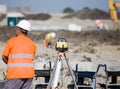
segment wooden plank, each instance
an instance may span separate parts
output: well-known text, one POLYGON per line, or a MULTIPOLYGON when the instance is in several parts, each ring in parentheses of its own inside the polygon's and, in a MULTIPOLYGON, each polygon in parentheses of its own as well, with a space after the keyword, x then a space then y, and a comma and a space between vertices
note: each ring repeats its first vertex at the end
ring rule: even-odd
POLYGON ((71 66, 73 70, 76 70, 76 64, 78 64, 78 71, 90 71, 88 72, 92 71, 90 72, 96 72, 96 71, 98 67, 99 66, 92 62, 73 62, 69 64, 72 65, 72 66, 71 66), (73 65, 74 65, 75 66, 73 66, 73 65))
MULTIPOLYGON (((50 66, 49 61, 36 61, 35 60, 34 65, 35 70, 49 70, 50 68, 50 66)), ((53 68, 54 62, 51 62, 51 68, 53 68)))
POLYGON ((107 68, 107 72, 108 71, 111 72, 109 71, 114 72, 120 72, 120 62, 116 61, 117 62, 107 62, 105 63, 107 68))

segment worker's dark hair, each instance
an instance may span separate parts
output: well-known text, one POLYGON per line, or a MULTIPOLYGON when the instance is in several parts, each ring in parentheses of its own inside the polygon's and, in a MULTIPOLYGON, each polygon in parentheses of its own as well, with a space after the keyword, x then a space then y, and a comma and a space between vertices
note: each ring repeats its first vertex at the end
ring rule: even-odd
POLYGON ((28 34, 28 31, 19 27, 21 32, 26 35, 28 34))

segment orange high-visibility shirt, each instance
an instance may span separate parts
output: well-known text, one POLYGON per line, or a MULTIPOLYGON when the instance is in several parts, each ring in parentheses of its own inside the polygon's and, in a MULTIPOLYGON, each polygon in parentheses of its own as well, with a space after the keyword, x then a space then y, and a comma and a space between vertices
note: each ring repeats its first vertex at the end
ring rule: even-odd
POLYGON ((99 20, 96 20, 96 24, 98 27, 102 25, 103 24, 101 20, 97 19, 99 20))
POLYGON ((19 36, 17 36, 12 38, 8 40, 5 48, 3 54, 4 56, 8 56, 7 72, 7 77, 8 79, 15 78, 33 78, 34 76, 34 71, 33 60, 36 54, 35 55, 36 50, 36 46, 34 42, 30 39, 27 37, 23 35, 19 36))

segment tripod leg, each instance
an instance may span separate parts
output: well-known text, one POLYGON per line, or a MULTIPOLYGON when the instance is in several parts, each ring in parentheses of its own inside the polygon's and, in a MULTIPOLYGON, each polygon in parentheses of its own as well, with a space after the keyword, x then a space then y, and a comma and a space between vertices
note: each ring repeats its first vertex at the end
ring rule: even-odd
POLYGON ((62 60, 57 60, 57 63, 55 73, 53 81, 53 87, 57 87, 58 85, 58 84, 60 73, 61 68, 62 60))
POLYGON ((52 85, 54 77, 57 64, 57 59, 56 62, 55 62, 53 70, 51 74, 50 75, 49 83, 48 84, 47 89, 51 89, 50 88, 52 85))
POLYGON ((69 59, 65 58, 68 68, 70 72, 72 78, 74 82, 75 87, 73 88, 76 89, 77 89, 77 85, 76 82, 75 77, 70 66, 68 62, 68 60, 69 59))

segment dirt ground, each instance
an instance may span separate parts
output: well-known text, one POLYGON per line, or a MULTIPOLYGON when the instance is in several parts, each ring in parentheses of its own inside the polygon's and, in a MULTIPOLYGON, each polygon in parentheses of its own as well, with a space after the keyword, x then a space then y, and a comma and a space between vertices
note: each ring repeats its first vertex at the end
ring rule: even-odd
MULTIPOLYGON (((40 29, 36 31, 35 30, 30 32, 28 35, 37 45, 37 49, 36 53, 37 55, 37 59, 34 61, 50 61, 55 62, 55 61, 57 57, 57 50, 56 52, 55 47, 53 44, 52 48, 45 48, 43 45, 43 40, 46 34, 50 32, 55 32, 56 34, 56 39, 60 38, 61 37, 66 38, 69 46, 68 52, 67 50, 66 54, 68 59, 69 57, 69 62, 72 68, 75 69, 75 65, 77 64, 81 67, 83 64, 80 63, 87 62, 93 63, 97 66, 100 64, 104 64, 107 62, 115 62, 119 65, 114 64, 114 66, 118 66, 114 69, 117 70, 117 68, 120 72, 119 68, 120 56, 120 31, 111 29, 108 31, 107 31, 103 29, 102 31, 98 31, 95 29, 91 30, 87 30, 85 29, 79 32, 75 31, 69 31, 66 29, 50 30, 46 30, 44 31, 40 29)), ((81 22, 85 20, 86 22, 83 22, 83 24, 84 25, 90 24, 92 23, 85 19, 89 19, 93 21, 92 24, 94 24, 95 26, 95 21, 100 15, 104 19, 110 20, 110 16, 109 13, 107 13, 98 9, 94 9, 92 10, 86 9, 88 10, 83 10, 68 14, 64 14, 63 16, 47 14, 43 13, 35 14, 25 14, 25 18, 31 21, 33 25, 44 26, 44 25, 49 26, 65 26, 63 25, 67 26, 67 25, 72 22, 75 23, 82 25, 81 22), (52 20, 52 21, 50 20, 51 18, 52 20), (56 17, 51 17, 54 16, 56 17), (37 23, 34 22, 36 21, 37 23)), ((1 57, 7 40, 15 35, 15 31, 14 28, 1 25, 0 30, 0 57, 1 57)), ((68 70, 65 60, 63 60, 63 71, 62 69, 63 75, 64 76, 60 77, 60 89, 67 89, 67 85, 72 83, 73 81, 68 70), (64 81, 62 80, 63 78, 64 80, 64 81)), ((104 87, 106 77, 105 72, 103 67, 98 71, 97 78, 97 89, 104 89, 105 85, 104 87)), ((0 63, 0 80, 3 80, 5 76, 4 73, 6 73, 6 67, 1 58, 0 63)), ((6 22, 5 17, 7 15, 0 15, 0 23, 4 25, 5 25, 6 22)), ((40 83, 44 81, 40 79, 36 80, 34 80, 34 87, 36 83, 40 83)), ((91 67, 89 64, 84 67, 83 68, 83 69, 87 68, 90 69, 91 67)), ((86 84, 91 83, 91 81, 87 79, 85 81, 86 84)), ((120 77, 118 80, 118 83, 120 83, 120 77)), ((118 18, 120 18, 120 15, 118 15, 118 18)), ((108 27, 110 25, 112 25, 108 23, 108 27)), ((96 69, 97 69, 97 67, 93 67, 96 69)))
MULTIPOLYGON (((111 30, 109 31, 104 30, 100 31, 93 30, 91 31, 83 31, 79 32, 75 31, 68 31, 64 29, 65 30, 60 29, 62 30, 54 31, 57 34, 56 39, 60 38, 58 37, 63 37, 67 39, 69 47, 69 50, 66 52, 67 56, 69 59, 70 64, 72 64, 72 67, 76 66, 75 65, 71 63, 75 62, 76 62, 79 64, 81 62, 91 62, 96 64, 96 65, 111 61, 119 62, 120 55, 120 31, 111 30)), ((39 60, 39 56, 42 60, 48 60, 55 61, 55 60, 57 56, 57 52, 54 47, 54 46, 51 48, 45 48, 42 43, 46 33, 50 32, 54 32, 50 30, 46 31, 34 31, 30 32, 28 36, 37 44, 37 56, 39 60)), ((15 34, 14 28, 2 27, 0 27, 0 34, 1 32, 0 39, 1 37, 0 42, 0 56, 2 56, 2 53, 5 46, 6 41, 15 34)), ((97 76, 97 89, 103 89, 99 87, 101 84, 105 84, 105 78, 106 80, 104 69, 100 69, 97 76)), ((60 88, 62 89, 66 89, 68 84, 69 84, 73 81, 72 80, 68 72, 68 69, 65 64, 64 71, 63 70, 64 76, 64 83, 63 87, 60 88)), ((3 72, 6 72, 6 65, 2 62, 2 58, 0 61, 1 68, 0 66, 0 74, 3 76, 0 76, 0 80, 1 78, 3 80, 4 77, 3 72)), ((90 81, 87 80, 89 84, 90 81)), ((89 65, 86 66, 89 67, 89 65)), ((118 82, 120 82, 119 80, 118 82)), ((64 62, 65 63, 65 60, 64 62)))

